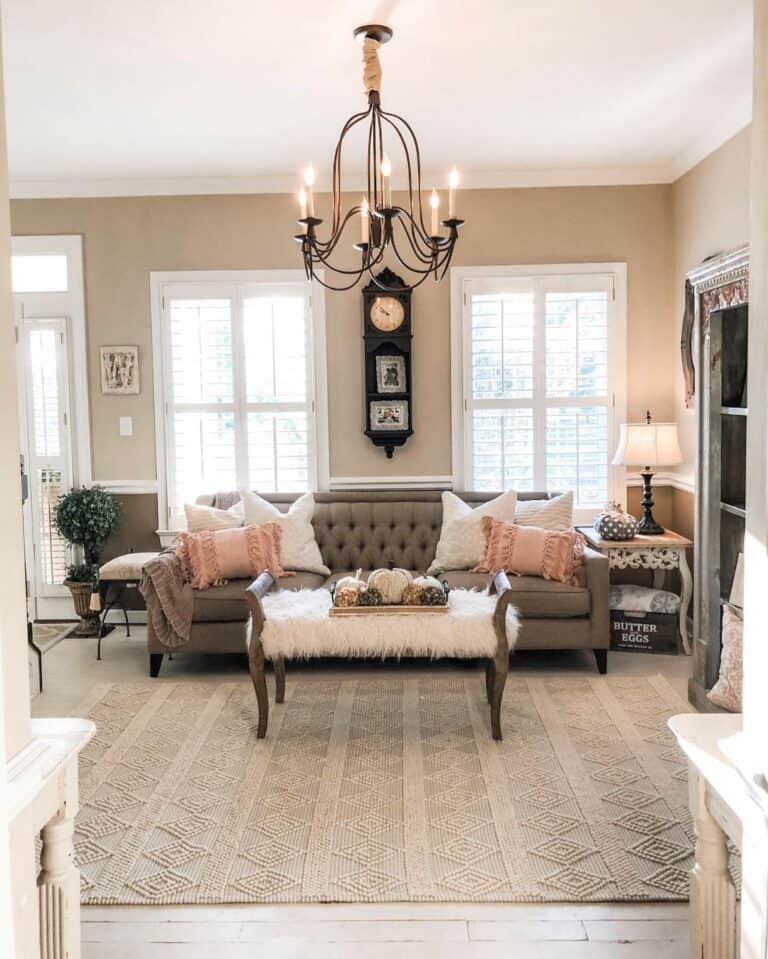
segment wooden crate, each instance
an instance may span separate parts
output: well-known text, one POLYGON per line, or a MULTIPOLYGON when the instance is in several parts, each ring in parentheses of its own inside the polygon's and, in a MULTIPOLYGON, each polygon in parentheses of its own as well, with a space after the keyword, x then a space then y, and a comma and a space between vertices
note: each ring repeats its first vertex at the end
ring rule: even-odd
POLYGON ((611 649, 616 650, 655 654, 677 654, 679 650, 679 626, 677 614, 627 611, 623 610, 611 610, 610 616, 611 630, 611 649))

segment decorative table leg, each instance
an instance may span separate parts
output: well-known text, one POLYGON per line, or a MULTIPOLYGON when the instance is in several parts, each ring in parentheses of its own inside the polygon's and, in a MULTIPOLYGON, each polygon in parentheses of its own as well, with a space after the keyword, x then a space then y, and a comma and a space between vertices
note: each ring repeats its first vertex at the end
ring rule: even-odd
POLYGON ((259 637, 253 637, 250 644, 249 655, 249 669, 257 700, 258 712, 258 718, 257 739, 265 738, 267 729, 269 708, 265 669, 265 660, 262 642, 259 637))
POLYGON ((286 673, 284 657, 275 657, 274 666, 276 685, 276 703, 283 703, 285 695, 286 673))
POLYGON ((41 871, 38 878, 40 938, 40 959, 80 959, 80 874, 74 863, 74 819, 68 816, 65 808, 42 829, 41 871))
POLYGON ((696 835, 695 864, 691 873, 690 894, 690 959, 736 959, 736 891, 728 871, 728 855, 725 834, 707 809, 707 786, 691 764, 689 773, 691 804, 696 835))
POLYGON ((679 566, 682 584, 681 595, 681 601, 679 615, 679 628, 684 650, 687 655, 691 655, 691 648, 688 636, 687 627, 687 615, 692 593, 692 579, 687 560, 685 549, 680 549, 678 554, 679 556, 679 566))

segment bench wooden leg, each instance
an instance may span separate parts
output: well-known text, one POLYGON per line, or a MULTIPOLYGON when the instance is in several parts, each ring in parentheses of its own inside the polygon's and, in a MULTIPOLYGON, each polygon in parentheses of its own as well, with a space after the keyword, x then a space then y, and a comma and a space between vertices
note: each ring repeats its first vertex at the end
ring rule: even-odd
POLYGON ((274 666, 276 686, 276 703, 280 704, 284 703, 285 693, 286 675, 285 662, 283 657, 277 657, 274 661, 274 666))
POLYGON ((249 669, 257 700, 258 716, 257 739, 265 738, 268 724, 269 705, 265 671, 265 660, 262 642, 257 636, 251 639, 249 654, 249 669))
POLYGON ((149 657, 150 677, 156 678, 159 674, 159 673, 163 659, 163 654, 155 653, 150 653, 149 657))
POLYGON ((501 707, 508 669, 508 653, 505 649, 502 653, 497 653, 493 666, 493 677, 490 700, 491 725, 493 740, 502 741, 501 722, 501 707))

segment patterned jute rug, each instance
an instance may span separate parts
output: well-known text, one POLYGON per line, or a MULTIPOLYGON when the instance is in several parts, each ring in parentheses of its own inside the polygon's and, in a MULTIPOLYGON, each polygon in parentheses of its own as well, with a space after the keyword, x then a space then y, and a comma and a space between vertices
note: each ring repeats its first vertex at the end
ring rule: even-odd
POLYGON ((96 687, 85 709, 99 729, 82 758, 81 812, 77 825, 76 846, 85 903, 175 903, 359 901, 518 901, 672 900, 686 898, 693 837, 687 811, 686 768, 665 725, 669 715, 689 709, 663 678, 510 675, 504 699, 502 744, 491 740, 481 675, 398 678, 396 671, 377 678, 324 679, 289 675, 286 704, 272 708, 267 739, 255 739, 255 699, 249 682, 157 681, 96 687))

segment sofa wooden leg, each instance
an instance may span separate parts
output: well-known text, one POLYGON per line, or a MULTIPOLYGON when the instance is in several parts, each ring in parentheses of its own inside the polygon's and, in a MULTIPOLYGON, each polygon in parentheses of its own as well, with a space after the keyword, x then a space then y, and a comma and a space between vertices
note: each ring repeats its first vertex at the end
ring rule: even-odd
POLYGON ((164 654, 150 653, 149 656, 149 662, 150 676, 154 678, 158 676, 164 656, 164 654))
POLYGON ((285 662, 284 657, 277 657, 274 661, 274 666, 276 686, 276 696, 275 701, 280 704, 284 702, 285 694, 286 675, 285 662))
POLYGON ((607 649, 597 649, 593 650, 598 670, 601 675, 605 675, 607 672, 607 649))
POLYGON ((268 724, 269 705, 265 671, 265 659, 261 639, 255 636, 251 641, 249 652, 249 669, 257 700, 258 716, 257 738, 261 739, 265 738, 268 724))

